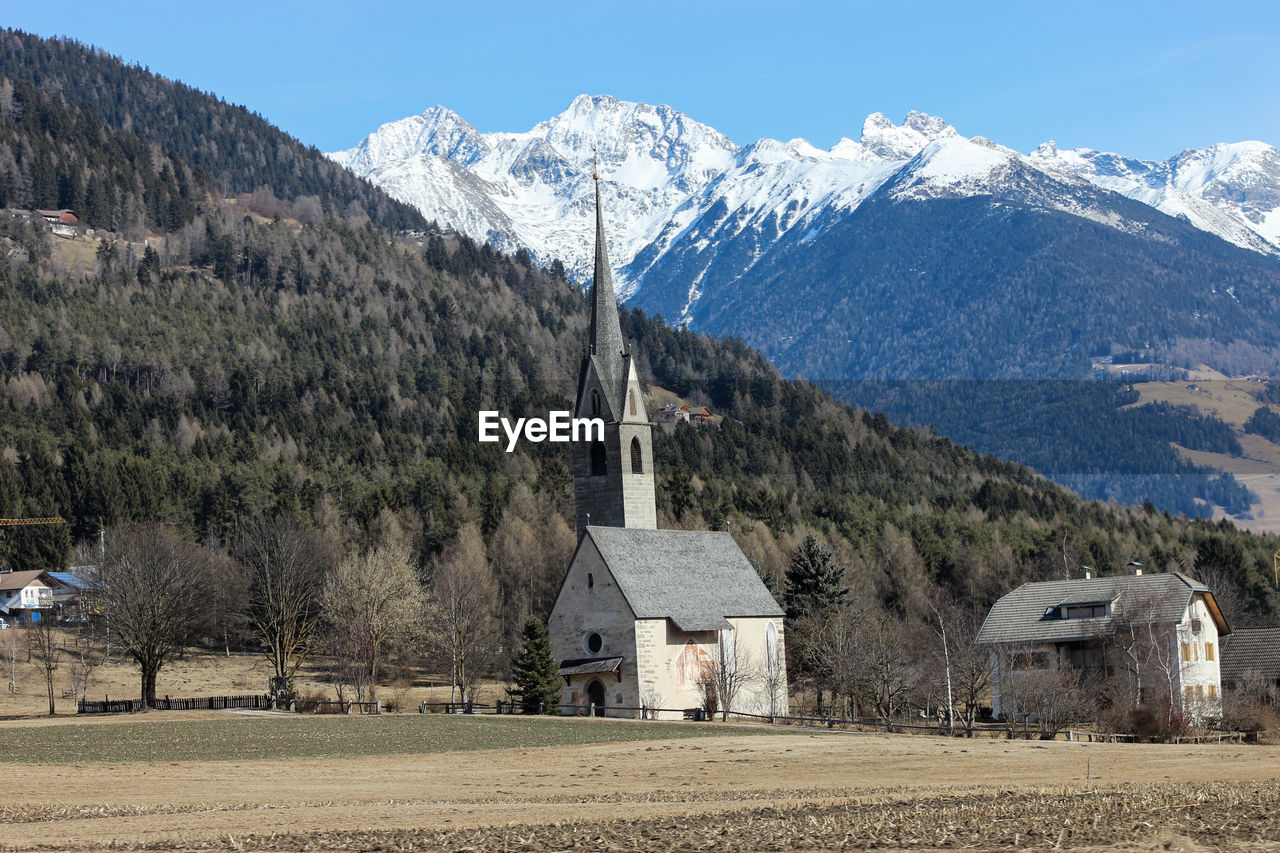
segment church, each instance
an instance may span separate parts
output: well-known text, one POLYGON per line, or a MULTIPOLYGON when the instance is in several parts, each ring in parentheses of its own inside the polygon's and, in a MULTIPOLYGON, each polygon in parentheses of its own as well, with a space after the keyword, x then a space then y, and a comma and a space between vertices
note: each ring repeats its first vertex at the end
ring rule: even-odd
POLYGON ((560 664, 564 713, 609 716, 679 717, 687 709, 709 707, 758 714, 786 714, 787 704, 783 611, 729 533, 657 529, 652 433, 637 373, 622 336, 605 244, 598 175, 596 175, 596 240, 589 340, 578 378, 575 417, 601 418, 605 425, 603 441, 573 443, 573 469, 577 544, 547 622, 553 650, 560 664))

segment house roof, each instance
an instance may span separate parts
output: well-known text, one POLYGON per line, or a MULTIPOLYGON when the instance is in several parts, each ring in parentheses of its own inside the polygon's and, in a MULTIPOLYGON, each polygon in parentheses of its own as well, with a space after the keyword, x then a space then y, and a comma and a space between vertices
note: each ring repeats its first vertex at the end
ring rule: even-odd
POLYGON ((1231 633, 1210 590, 1200 582, 1176 572, 1027 583, 1004 596, 994 604, 977 637, 977 643, 985 645, 1064 642, 1093 639, 1110 633, 1121 621, 1131 618, 1157 623, 1176 622, 1181 620, 1194 595, 1202 593, 1221 635, 1231 633), (1057 609, 1062 604, 1111 603, 1111 615, 1096 618, 1062 619, 1057 609))
POLYGON ((36 580, 46 583, 50 580, 49 573, 42 570, 28 570, 3 573, 0 573, 0 591, 22 590, 36 580))
POLYGON ((86 576, 75 572, 56 572, 52 571, 47 574, 60 583, 67 587, 81 590, 91 588, 93 584, 86 576))
POLYGON ((783 611, 728 532, 683 531, 589 526, 585 532, 596 547, 637 618, 670 618, 684 631, 714 630, 727 627, 726 617, 782 617, 783 611))
POLYGON ((1220 670, 1222 681, 1239 680, 1252 671, 1272 681, 1280 679, 1280 628, 1264 628, 1260 629, 1239 629, 1221 642, 1220 670))

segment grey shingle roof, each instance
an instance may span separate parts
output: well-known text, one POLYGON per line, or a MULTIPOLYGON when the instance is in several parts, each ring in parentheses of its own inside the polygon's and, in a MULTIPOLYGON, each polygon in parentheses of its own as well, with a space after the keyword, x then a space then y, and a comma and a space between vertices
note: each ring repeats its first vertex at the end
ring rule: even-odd
POLYGON ((613 657, 601 659, 584 658, 564 660, 560 663, 559 675, 564 676, 599 673, 611 673, 617 671, 623 661, 623 657, 613 657))
POLYGON ((1222 641, 1220 664, 1221 677, 1223 681, 1237 681, 1252 671, 1272 681, 1280 680, 1280 628, 1265 628, 1261 629, 1239 629, 1222 641))
POLYGON ((728 532, 638 529, 590 526, 585 530, 613 575, 637 618, 671 618, 683 631, 710 630, 726 627, 725 617, 781 617, 784 613, 728 532))
MULTIPOLYGON (((1201 583, 1179 573, 1164 573, 1027 583, 1004 596, 994 604, 977 637, 979 645, 1065 642, 1091 639, 1107 633, 1121 620, 1131 615, 1155 622, 1175 622, 1180 620, 1193 595, 1199 591, 1213 598, 1210 590, 1201 583), (1085 604, 1094 602, 1112 602, 1111 616, 1077 619, 1060 619, 1056 609, 1060 604, 1085 604), (1051 615, 1045 615, 1052 608, 1056 611, 1051 615)), ((1215 601, 1210 608, 1216 614, 1217 608, 1215 601)), ((1224 623, 1218 627, 1220 632, 1226 627, 1224 623)))

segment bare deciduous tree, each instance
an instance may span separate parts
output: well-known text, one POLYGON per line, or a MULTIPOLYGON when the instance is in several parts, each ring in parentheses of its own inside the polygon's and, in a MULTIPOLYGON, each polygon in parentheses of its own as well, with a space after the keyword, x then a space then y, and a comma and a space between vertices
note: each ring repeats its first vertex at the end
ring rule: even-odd
POLYGON ((431 586, 431 605, 429 609, 429 642, 451 672, 451 700, 468 701, 478 678, 496 659, 499 631, 495 613, 498 603, 498 586, 486 559, 483 541, 474 525, 468 524, 461 529, 457 539, 436 566, 431 586))
POLYGON ((54 622, 52 610, 41 613, 42 618, 32 623, 26 631, 29 648, 29 658, 39 671, 45 682, 48 702, 48 712, 50 716, 56 714, 54 684, 55 674, 61 664, 62 651, 59 645, 60 636, 54 622))
POLYGON ((110 653, 110 647, 105 626, 99 618, 80 622, 76 627, 72 638, 71 673, 71 682, 72 692, 81 702, 86 699, 93 671, 105 663, 110 653))
POLYGON ((714 655, 705 674, 716 697, 722 720, 726 721, 742 691, 757 681, 759 676, 754 658, 739 640, 739 631, 730 628, 718 630, 714 655))
POLYGON ((345 683, 354 688, 357 701, 365 701, 375 688, 381 659, 389 647, 397 642, 410 640, 419 629, 425 606, 424 594, 407 547, 399 543, 391 543, 343 558, 325 582, 321 599, 327 625, 327 637, 331 652, 337 657, 339 666, 339 699, 345 683))
POLYGON ((154 707, 157 676, 163 666, 198 634, 202 626, 212 615, 207 607, 210 599, 205 556, 201 549, 164 524, 126 528, 108 533, 105 558, 100 569, 98 590, 104 615, 114 640, 139 666, 141 678, 141 698, 148 707, 154 707))
POLYGON ((310 651, 322 616, 321 602, 325 581, 333 565, 333 554, 317 532, 285 517, 268 518, 259 516, 244 522, 237 532, 234 555, 243 569, 244 613, 264 643, 264 653, 273 670, 270 688, 273 699, 286 705, 294 696, 294 676, 310 651))

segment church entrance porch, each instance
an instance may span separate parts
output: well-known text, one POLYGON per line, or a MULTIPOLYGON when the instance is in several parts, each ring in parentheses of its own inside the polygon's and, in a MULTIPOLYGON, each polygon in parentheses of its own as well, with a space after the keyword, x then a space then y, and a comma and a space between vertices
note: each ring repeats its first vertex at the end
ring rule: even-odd
POLYGON ((587 686, 586 691, 588 701, 595 716, 604 716, 605 712, 605 688, 602 682, 598 679, 593 679, 587 686))

